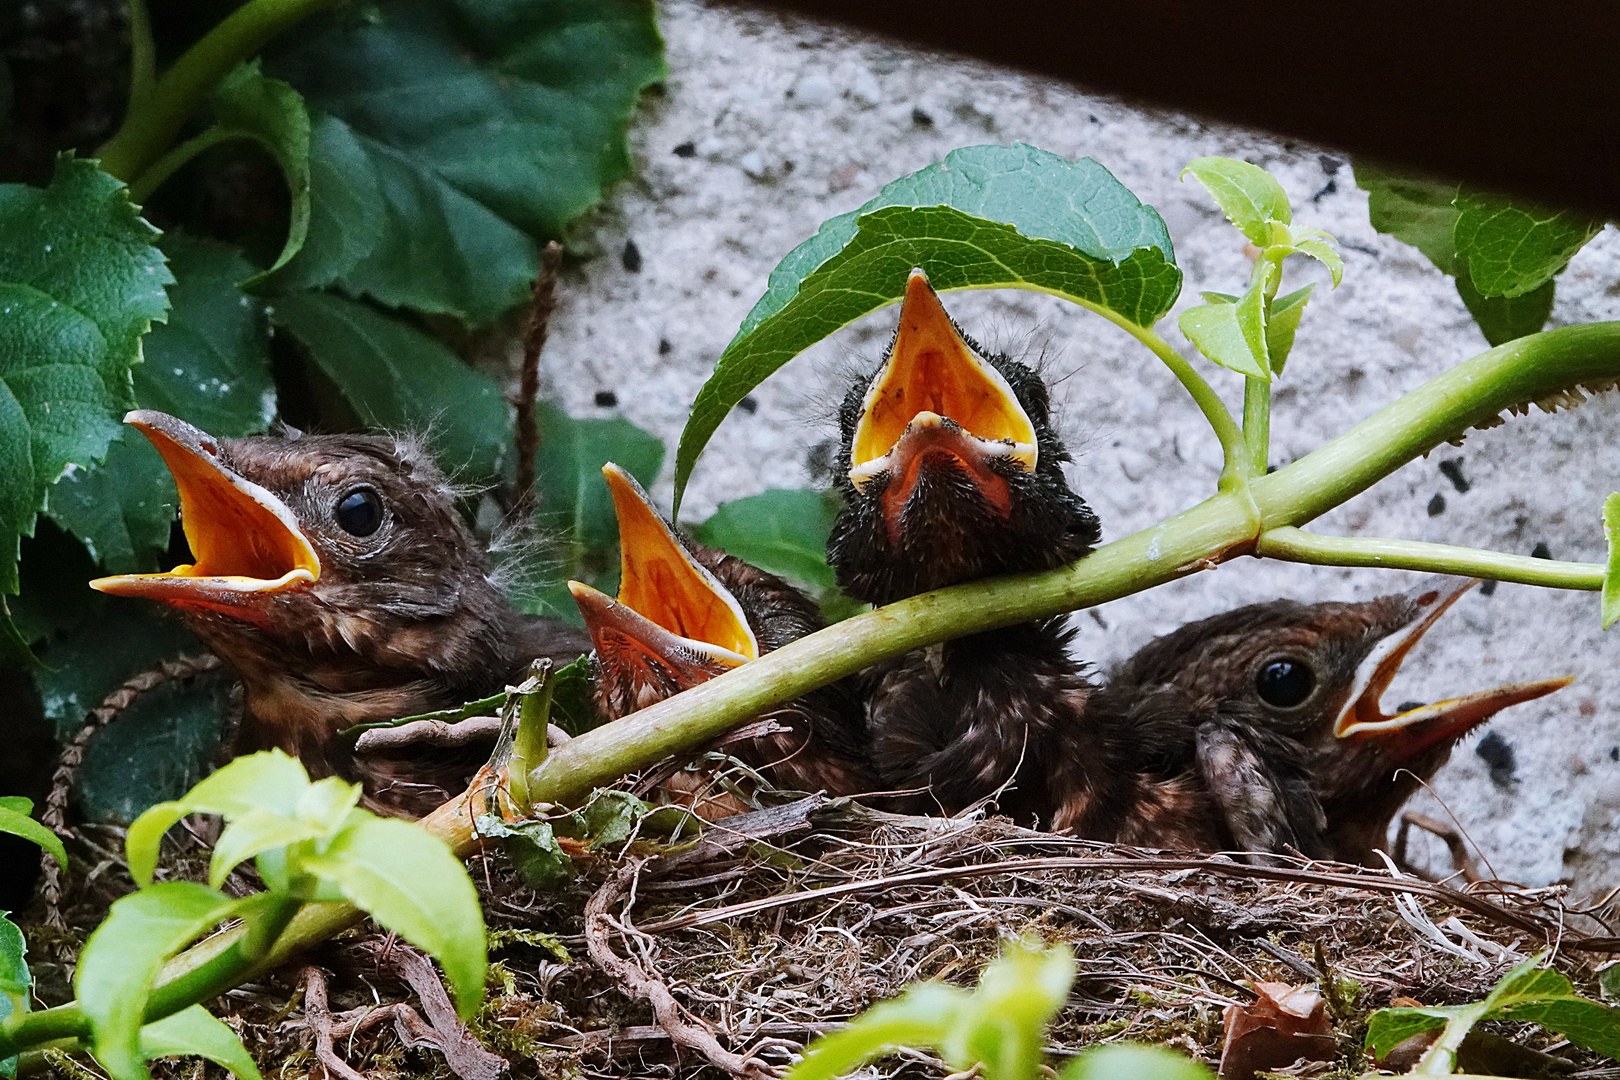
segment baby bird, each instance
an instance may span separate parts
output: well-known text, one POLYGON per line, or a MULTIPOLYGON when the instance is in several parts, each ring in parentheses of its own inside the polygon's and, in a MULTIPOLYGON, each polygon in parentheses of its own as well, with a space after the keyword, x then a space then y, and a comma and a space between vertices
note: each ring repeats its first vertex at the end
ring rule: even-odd
POLYGON ((1298 853, 1375 867, 1393 817, 1421 784, 1432 777, 1462 738, 1504 708, 1549 694, 1571 682, 1569 677, 1513 684, 1428 705, 1409 704, 1390 716, 1379 701, 1416 643, 1475 582, 1470 579, 1433 579, 1412 590, 1358 603, 1303 604, 1288 600, 1252 605, 1190 624, 1151 642, 1115 670, 1094 703, 1097 712, 1140 732, 1131 769, 1197 778, 1184 810, 1198 824, 1199 848, 1298 853))
MULTIPOLYGON (((1069 458, 1051 423, 1048 391, 1039 376, 1027 366, 979 347, 952 322, 921 269, 911 271, 895 337, 880 369, 848 391, 840 415, 841 443, 835 475, 845 502, 829 538, 828 560, 845 590, 860 600, 883 605, 913 594, 993 575, 1054 568, 1086 555, 1099 538, 1097 518, 1063 478, 1062 463, 1069 458)), ((1060 732, 1079 723, 1092 687, 1065 649, 1064 619, 1058 618, 965 637, 908 654, 869 671, 868 721, 875 763, 884 785, 900 791, 898 807, 915 812, 955 812, 986 798, 1022 822, 1050 823, 1056 806, 1047 771, 1060 732)))
POLYGON ((380 812, 417 816, 459 791, 481 762, 438 752, 357 758, 341 731, 354 725, 440 709, 488 695, 520 677, 532 659, 545 656, 562 665, 580 656, 589 645, 577 631, 554 620, 525 616, 514 609, 491 577, 485 553, 457 511, 448 481, 419 446, 388 436, 280 434, 221 440, 161 411, 139 410, 125 417, 158 448, 179 489, 182 525, 195 561, 160 574, 128 574, 96 579, 90 586, 106 593, 153 599, 175 607, 189 627, 236 672, 245 690, 245 715, 236 750, 243 753, 274 747, 298 756, 313 777, 332 775, 365 782, 365 805, 380 812))
MULTIPOLYGON (((627 472, 611 463, 602 468, 614 500, 620 530, 621 576, 616 599, 575 580, 568 584, 595 644, 593 671, 599 709, 613 720, 662 700, 821 628, 825 624, 816 605, 786 582, 739 559, 678 537, 652 506, 645 492, 627 472)), ((862 709, 851 681, 843 680, 794 699, 741 726, 744 730, 766 721, 773 731, 720 740, 726 753, 747 764, 780 788, 845 795, 871 791, 876 783, 866 754, 862 709)), ((712 819, 749 808, 740 799, 714 791, 711 777, 679 772, 664 783, 666 794, 712 819)))

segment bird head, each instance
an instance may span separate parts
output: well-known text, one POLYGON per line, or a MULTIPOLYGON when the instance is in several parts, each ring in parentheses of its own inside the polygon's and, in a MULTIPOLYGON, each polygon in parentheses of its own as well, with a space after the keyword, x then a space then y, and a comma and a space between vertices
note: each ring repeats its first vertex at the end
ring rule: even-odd
POLYGON ((909 276, 897 330, 885 360, 872 377, 850 388, 840 412, 840 451, 835 474, 847 502, 829 541, 829 560, 846 590, 860 599, 882 604, 916 592, 992 574, 1056 567, 1087 553, 1100 535, 1094 515, 1063 479, 1062 464, 1070 458, 1051 425, 1047 388, 1032 368, 984 350, 954 325, 921 269, 909 276))
POLYGON ((614 502, 620 534, 621 574, 616 598, 575 580, 568 584, 595 646, 598 698, 607 716, 623 716, 714 677, 821 626, 816 607, 785 582, 721 552, 690 543, 677 536, 630 474, 611 462, 602 468, 614 502))
POLYGON ((1295 741, 1308 762, 1312 786, 1328 818, 1328 842, 1340 856, 1358 858, 1382 842, 1389 822, 1418 786, 1432 777, 1463 737, 1505 708, 1549 694, 1569 684, 1571 677, 1514 683, 1429 704, 1409 703, 1391 713, 1384 710, 1382 697, 1420 640, 1476 580, 1436 577, 1409 591, 1364 602, 1303 604, 1285 600, 1249 606, 1189 625, 1149 644, 1122 666, 1110 684, 1110 694, 1165 692, 1182 695, 1193 708, 1219 708, 1295 741))
POLYGON ((390 669, 446 670, 478 662, 504 628, 511 609, 489 577, 485 554, 458 512, 447 480, 421 449, 406 440, 383 436, 281 434, 221 440, 165 413, 140 409, 125 417, 157 447, 177 484, 183 530, 194 560, 165 572, 116 575, 93 580, 92 587, 108 594, 154 599, 179 609, 190 626, 249 681, 300 672, 312 662, 356 660, 344 679, 387 682, 378 672, 390 669))

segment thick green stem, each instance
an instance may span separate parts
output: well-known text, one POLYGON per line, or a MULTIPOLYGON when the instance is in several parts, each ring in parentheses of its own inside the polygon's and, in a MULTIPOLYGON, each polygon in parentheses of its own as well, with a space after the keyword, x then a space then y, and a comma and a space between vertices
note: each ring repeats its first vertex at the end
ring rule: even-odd
POLYGON ((155 47, 149 13, 144 0, 129 0, 128 5, 131 45, 130 50, 130 82, 126 113, 132 113, 143 107, 150 94, 155 83, 155 47))
POLYGON ((1598 591, 1603 587, 1604 565, 1555 561, 1427 542, 1359 537, 1331 537, 1287 527, 1269 530, 1261 535, 1253 552, 1257 556, 1312 564, 1418 570, 1557 588, 1598 591))
POLYGON ((183 165, 208 148, 243 134, 215 126, 205 131, 168 151, 130 183, 130 199, 137 204, 143 204, 157 188, 183 165))
POLYGON ((257 53, 263 46, 286 29, 337 0, 248 0, 181 56, 130 111, 119 131, 99 151, 102 169, 127 183, 137 179, 171 146, 184 125, 233 66, 257 53))

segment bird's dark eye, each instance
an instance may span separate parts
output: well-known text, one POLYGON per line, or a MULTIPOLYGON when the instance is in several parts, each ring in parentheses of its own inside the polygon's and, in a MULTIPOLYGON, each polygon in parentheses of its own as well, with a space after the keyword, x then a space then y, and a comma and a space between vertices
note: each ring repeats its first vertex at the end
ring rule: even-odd
POLYGON ((1263 702, 1277 708, 1294 708, 1306 701, 1314 689, 1316 679, 1313 672, 1306 664, 1292 659, 1276 659, 1267 662, 1261 668, 1256 679, 1256 691, 1263 702))
POLYGON ((358 488, 343 496, 337 504, 334 513, 338 525, 347 532, 357 537, 365 537, 374 534, 382 523, 383 511, 381 501, 376 492, 369 488, 358 488))

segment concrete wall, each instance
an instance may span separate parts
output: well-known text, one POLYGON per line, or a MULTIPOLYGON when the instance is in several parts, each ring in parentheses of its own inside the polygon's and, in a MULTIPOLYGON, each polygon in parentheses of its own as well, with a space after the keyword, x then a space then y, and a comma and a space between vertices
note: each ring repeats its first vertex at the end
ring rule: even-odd
MULTIPOLYGON (((544 363, 549 392, 577 415, 624 415, 674 443, 694 395, 778 260, 828 217, 858 207, 884 184, 967 144, 1025 141, 1069 157, 1092 155, 1166 218, 1187 280, 1178 312, 1204 289, 1238 291, 1249 270, 1242 243, 1197 184, 1177 182, 1182 164, 1202 154, 1239 156, 1272 170, 1291 194, 1298 219, 1340 238, 1347 276, 1334 292, 1316 265, 1291 265, 1288 287, 1321 281, 1273 406, 1273 461, 1285 464, 1485 345, 1450 284, 1414 250, 1374 233, 1348 164, 1325 149, 1087 95, 1069 86, 772 16, 670 1, 662 9, 673 75, 632 132, 640 169, 578 238, 602 254, 566 276, 544 363)), ((1441 773, 1434 788, 1501 876, 1539 885, 1574 875, 1580 888, 1620 882, 1620 670, 1620 632, 1600 634, 1596 596, 1503 585, 1491 596, 1469 594, 1411 660, 1388 700, 1432 700, 1502 682, 1571 671, 1580 677, 1573 688, 1505 714, 1490 726, 1511 746, 1514 768, 1492 774, 1470 741, 1441 773)), ((1221 463, 1217 442, 1184 392, 1159 363, 1117 328, 1055 298, 1014 291, 949 295, 946 304, 971 333, 1002 349, 1043 351, 1075 462, 1070 476, 1116 539, 1191 505, 1212 492, 1221 463)), ((1322 532, 1464 543, 1526 554, 1543 542, 1556 559, 1602 560, 1601 498, 1620 487, 1620 395, 1609 394, 1571 413, 1518 419, 1412 464, 1316 524, 1322 532), (1441 459, 1460 459, 1466 494, 1438 471, 1441 459)), ((684 516, 699 521, 719 502, 773 487, 824 483, 832 410, 852 370, 874 363, 893 325, 892 308, 849 328, 781 370, 726 422, 699 466, 684 516)), ((1246 559, 1078 617, 1082 654, 1104 666, 1182 623, 1258 599, 1359 599, 1407 587, 1411 574, 1302 567, 1246 559)), ((1620 238, 1611 227, 1583 251, 1559 281, 1553 325, 1620 318, 1620 238)), ((1240 380, 1198 360, 1237 412, 1240 380)), ((1433 867, 1448 866, 1437 842, 1414 849, 1433 867)), ((1171 316, 1164 332, 1189 357, 1171 316)), ((1419 796, 1423 810, 1445 817, 1434 798, 1419 796)))

